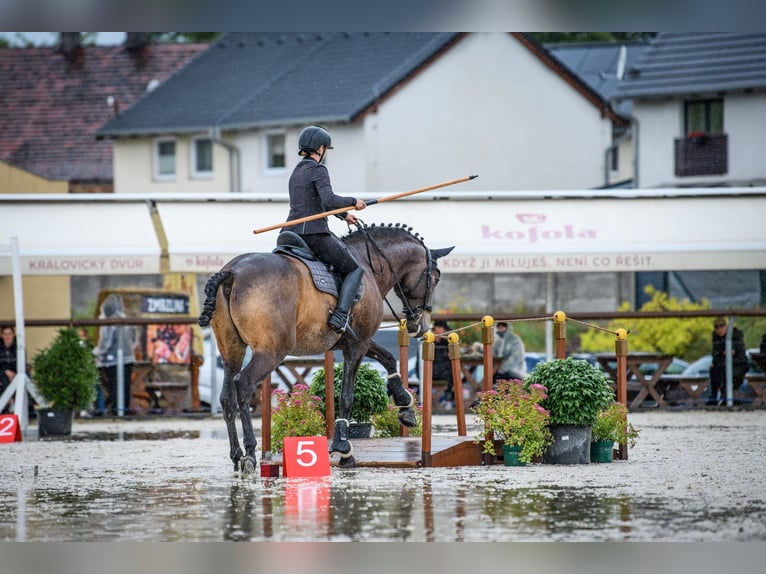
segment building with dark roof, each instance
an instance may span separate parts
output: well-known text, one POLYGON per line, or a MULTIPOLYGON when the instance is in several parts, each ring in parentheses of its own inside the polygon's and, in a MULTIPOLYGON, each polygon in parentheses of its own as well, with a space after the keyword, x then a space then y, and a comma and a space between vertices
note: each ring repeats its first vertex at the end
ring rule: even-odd
POLYGON ((112 117, 127 109, 207 47, 203 44, 149 44, 131 34, 126 44, 115 46, 84 46, 80 44, 79 33, 64 33, 62 42, 56 47, 26 48, 0 48, 0 127, 0 192, 7 193, 56 191, 60 192, 111 191, 113 178, 112 146, 110 140, 96 140, 95 131, 112 117))
POLYGON ((612 111, 609 102, 528 35, 499 33, 263 33, 228 33, 146 98, 103 125, 97 135, 114 140, 116 184, 119 191, 251 192, 284 195, 291 166, 297 161, 297 137, 303 126, 320 122, 331 130, 335 147, 331 157, 333 181, 339 193, 362 190, 372 192, 403 189, 477 172, 483 189, 594 188, 604 186, 604 154, 611 144, 614 126, 627 126, 627 120, 612 111))
POLYGON ((638 183, 642 187, 675 187, 763 185, 766 180, 766 165, 763 161, 762 135, 766 130, 766 33, 661 33, 650 42, 616 88, 613 98, 617 102, 632 99, 638 183))

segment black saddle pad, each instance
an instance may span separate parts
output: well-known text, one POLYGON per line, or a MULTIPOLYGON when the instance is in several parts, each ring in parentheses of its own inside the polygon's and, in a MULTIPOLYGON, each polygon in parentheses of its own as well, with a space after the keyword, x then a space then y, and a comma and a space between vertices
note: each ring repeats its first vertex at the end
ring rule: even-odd
MULTIPOLYGON (((339 293, 340 283, 340 278, 324 263, 315 258, 312 253, 308 252, 308 259, 304 250, 293 248, 289 245, 281 245, 273 250, 273 253, 289 256, 297 259, 303 263, 309 270, 315 287, 320 291, 331 295, 337 298, 339 293)), ((364 295, 364 282, 362 281, 358 292, 354 300, 357 301, 364 295)))

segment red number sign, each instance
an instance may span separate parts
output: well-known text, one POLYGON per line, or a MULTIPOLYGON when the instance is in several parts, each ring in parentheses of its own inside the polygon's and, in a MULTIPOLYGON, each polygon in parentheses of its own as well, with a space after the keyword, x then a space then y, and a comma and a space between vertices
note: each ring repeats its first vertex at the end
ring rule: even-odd
POLYGON ((313 436, 309 437, 284 437, 283 442, 283 476, 288 477, 318 477, 330 475, 330 466, 327 437, 321 436, 313 436))
POLYGON ((4 415, 0 415, 0 443, 5 443, 22 442, 22 437, 17 415, 13 414, 8 414, 4 415))

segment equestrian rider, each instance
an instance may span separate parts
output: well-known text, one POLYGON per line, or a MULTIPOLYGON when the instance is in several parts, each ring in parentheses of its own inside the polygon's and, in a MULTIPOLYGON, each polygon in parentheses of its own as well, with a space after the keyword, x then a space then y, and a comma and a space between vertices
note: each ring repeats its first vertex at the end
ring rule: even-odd
MULTIPOLYGON (((289 180, 290 209, 287 222, 341 207, 354 207, 357 211, 366 208, 364 200, 336 195, 333 191, 328 170, 324 164, 328 148, 332 149, 330 133, 320 126, 310 126, 303 129, 299 137, 299 155, 303 158, 295 167, 289 180)), ((319 260, 333 267, 342 280, 336 307, 329 316, 328 323, 338 334, 345 332, 348 326, 350 309, 363 277, 363 270, 343 242, 329 230, 327 216, 284 228, 283 231, 290 231, 301 236, 319 260)), ((357 217, 350 212, 335 215, 350 224, 357 224, 357 217)))

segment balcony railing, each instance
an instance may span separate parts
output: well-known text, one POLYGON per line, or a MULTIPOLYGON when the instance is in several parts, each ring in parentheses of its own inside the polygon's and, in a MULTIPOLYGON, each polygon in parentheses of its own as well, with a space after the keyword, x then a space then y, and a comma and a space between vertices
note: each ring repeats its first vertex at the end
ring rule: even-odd
POLYGON ((687 176, 716 175, 726 174, 728 170, 728 134, 705 134, 697 137, 689 136, 675 140, 675 175, 681 177, 687 176))

